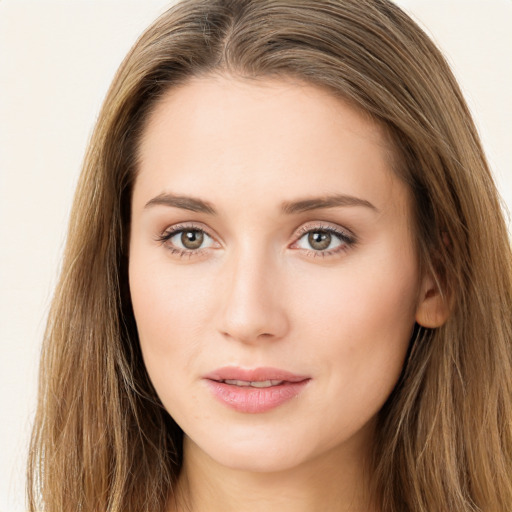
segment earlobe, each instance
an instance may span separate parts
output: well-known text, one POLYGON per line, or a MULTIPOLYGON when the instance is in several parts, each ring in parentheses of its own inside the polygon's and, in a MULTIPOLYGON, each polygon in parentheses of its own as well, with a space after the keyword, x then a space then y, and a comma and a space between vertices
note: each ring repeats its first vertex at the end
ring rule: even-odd
POLYGON ((442 293, 438 284, 430 275, 424 277, 420 292, 420 298, 416 313, 416 322, 420 325, 427 328, 436 328, 442 326, 447 320, 451 311, 451 306, 449 297, 442 293))

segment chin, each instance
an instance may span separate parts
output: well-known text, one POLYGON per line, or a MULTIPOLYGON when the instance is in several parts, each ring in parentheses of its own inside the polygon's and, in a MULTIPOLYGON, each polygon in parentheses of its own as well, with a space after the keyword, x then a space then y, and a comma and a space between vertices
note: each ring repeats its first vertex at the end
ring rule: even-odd
POLYGON ((192 433, 192 441, 189 437, 185 444, 185 450, 190 449, 200 456, 205 455, 215 463, 232 470, 248 472, 271 473, 293 469, 327 451, 331 447, 323 447, 318 443, 312 443, 310 435, 301 435, 295 427, 291 433, 288 429, 259 425, 255 425, 251 428, 244 427, 240 428, 225 426, 217 431, 213 429, 200 435, 196 432, 192 433))
POLYGON ((256 446, 251 447, 234 445, 229 448, 221 449, 215 448, 209 455, 219 464, 233 470, 246 472, 265 473, 274 473, 289 470, 300 465, 308 457, 294 449, 287 449, 282 447, 268 445, 264 447, 256 446))

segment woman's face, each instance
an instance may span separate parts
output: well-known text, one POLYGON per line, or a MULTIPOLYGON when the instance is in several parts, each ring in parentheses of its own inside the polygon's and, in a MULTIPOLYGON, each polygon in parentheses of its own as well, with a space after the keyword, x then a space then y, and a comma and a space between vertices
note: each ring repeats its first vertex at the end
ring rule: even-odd
POLYGON ((371 445, 375 417, 399 378, 425 285, 419 273, 410 225, 411 207, 408 191, 391 170, 391 147, 382 130, 361 113, 322 89, 290 81, 245 81, 232 78, 214 77, 197 79, 169 92, 153 112, 141 141, 139 170, 133 192, 129 274, 131 294, 143 356, 150 377, 163 404, 184 431, 187 448, 232 468, 272 471, 289 468, 322 456, 362 455, 371 445))

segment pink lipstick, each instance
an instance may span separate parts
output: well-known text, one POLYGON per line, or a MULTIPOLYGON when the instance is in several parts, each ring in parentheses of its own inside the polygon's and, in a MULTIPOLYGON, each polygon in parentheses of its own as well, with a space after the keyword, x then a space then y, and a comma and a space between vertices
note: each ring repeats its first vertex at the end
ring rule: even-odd
POLYGON ((225 367, 214 371, 204 377, 206 383, 216 399, 235 410, 239 412, 250 413, 263 413, 281 405, 298 395, 310 381, 310 377, 298 375, 282 370, 274 368, 257 368, 252 370, 235 367, 225 367))

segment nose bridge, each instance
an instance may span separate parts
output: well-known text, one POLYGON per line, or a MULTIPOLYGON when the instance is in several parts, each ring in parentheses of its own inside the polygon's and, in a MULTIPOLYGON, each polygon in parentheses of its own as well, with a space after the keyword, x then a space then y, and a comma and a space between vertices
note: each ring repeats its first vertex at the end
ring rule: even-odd
POLYGON ((288 329, 288 321, 283 293, 279 286, 280 280, 279 266, 269 251, 261 247, 256 248, 252 245, 248 244, 233 252, 226 263, 224 297, 219 328, 223 335, 247 343, 268 339, 278 339, 283 337, 288 329))

